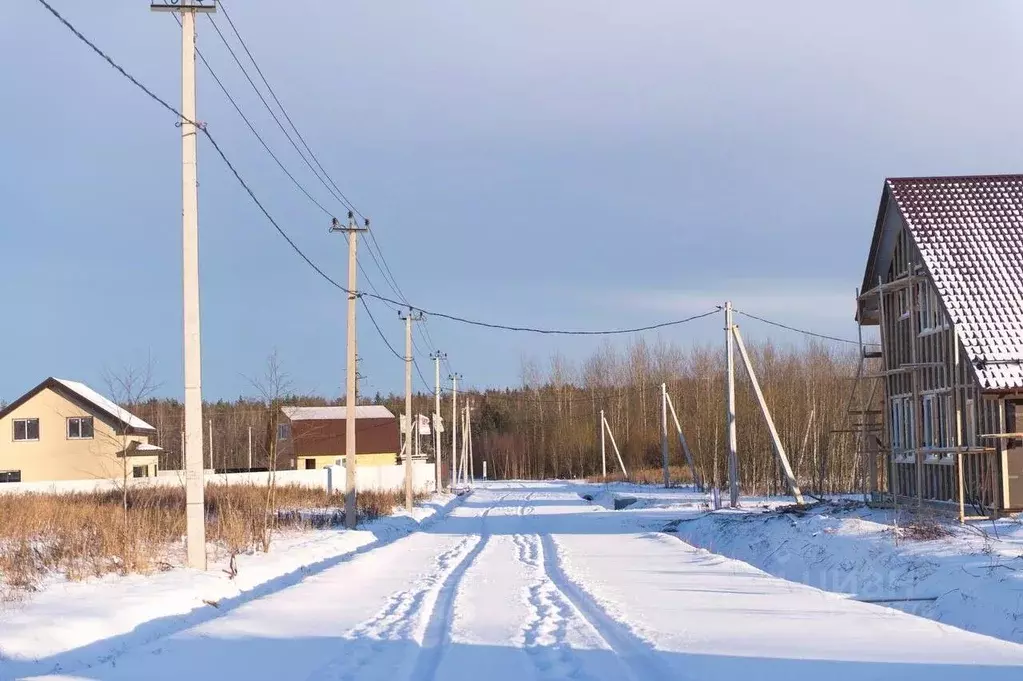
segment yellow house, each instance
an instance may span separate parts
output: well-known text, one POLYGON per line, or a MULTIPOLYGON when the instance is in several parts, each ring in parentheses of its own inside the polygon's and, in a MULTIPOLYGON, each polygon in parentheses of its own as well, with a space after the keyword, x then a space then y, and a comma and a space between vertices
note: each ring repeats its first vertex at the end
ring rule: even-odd
POLYGON ((82 383, 51 377, 0 411, 0 482, 107 479, 156 476, 160 448, 149 443, 149 437, 156 433, 153 427, 82 383))

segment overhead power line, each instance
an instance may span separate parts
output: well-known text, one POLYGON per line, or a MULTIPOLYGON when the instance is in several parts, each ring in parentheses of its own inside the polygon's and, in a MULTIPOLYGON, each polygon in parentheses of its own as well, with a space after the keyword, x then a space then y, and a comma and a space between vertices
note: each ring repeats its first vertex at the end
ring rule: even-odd
MULTIPOLYGON (((333 187, 340 201, 350 210, 364 220, 365 217, 340 189, 324 168, 301 134, 260 68, 256 60, 230 16, 230 15, 222 1, 217 4, 227 20, 233 32, 246 53, 264 84, 303 146, 317 166, 333 187)), ((207 15, 212 20, 211 16, 207 15)))
MULTIPOLYGON (((733 308, 734 313, 762 322, 769 325, 795 332, 808 336, 838 342, 859 345, 859 341, 819 333, 791 326, 755 315, 733 308)), ((873 342, 864 342, 865 345, 871 345, 875 346, 880 344, 873 342)))
MULTIPOLYGON (((245 180, 209 131, 205 124, 187 119, 180 111, 158 95, 129 73, 66 19, 46 0, 36 0, 43 6, 82 42, 108 63, 114 69, 162 107, 180 120, 193 125, 204 134, 231 173, 263 215, 285 240, 290 247, 322 278, 336 288, 347 294, 351 292, 328 274, 307 255, 273 217, 245 180)), ((677 326, 715 314, 722 308, 718 306, 706 312, 680 319, 672 320, 636 327, 594 330, 545 328, 521 325, 494 323, 428 309, 416 305, 408 304, 410 308, 426 315, 484 328, 549 335, 584 336, 604 336, 629 334, 677 326)), ((356 293, 360 298, 369 297, 401 307, 407 304, 376 293, 356 293)))
MULTIPOLYGON (((277 155, 271 149, 268 144, 255 128, 251 121, 244 113, 204 55, 197 47, 196 52, 205 67, 237 113, 268 154, 276 163, 297 188, 321 211, 330 217, 334 217, 333 213, 322 205, 294 176, 284 165, 277 155)), ((179 25, 181 21, 176 13, 169 13, 179 25)))

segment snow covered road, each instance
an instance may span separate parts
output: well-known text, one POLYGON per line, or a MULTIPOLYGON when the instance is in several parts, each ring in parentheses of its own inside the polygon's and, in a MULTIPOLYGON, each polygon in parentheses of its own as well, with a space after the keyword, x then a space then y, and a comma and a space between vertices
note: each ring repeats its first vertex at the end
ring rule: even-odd
POLYGON ((980 674, 986 679, 1023 679, 1023 646, 977 635, 892 610, 853 601, 770 576, 747 565, 690 547, 674 537, 642 529, 642 513, 617 513, 583 502, 574 486, 556 483, 495 483, 478 490, 448 517, 425 530, 358 556, 194 626, 184 626, 151 644, 111 646, 116 652, 100 664, 48 679, 154 680, 293 679, 298 681, 476 679, 491 681, 531 679, 704 679, 725 673, 737 678, 792 679, 795 675, 845 679, 960 679, 980 674))

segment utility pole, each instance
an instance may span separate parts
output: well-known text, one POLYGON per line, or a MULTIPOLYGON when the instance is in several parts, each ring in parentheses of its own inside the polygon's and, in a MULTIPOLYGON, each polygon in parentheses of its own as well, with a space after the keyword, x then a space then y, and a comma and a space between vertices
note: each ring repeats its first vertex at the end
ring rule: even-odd
POLYGON ((662 429, 661 436, 663 475, 664 488, 668 489, 670 483, 669 464, 668 430, 667 415, 667 398, 666 383, 661 383, 661 408, 661 423, 662 429))
POLYGON ((605 484, 607 483, 606 460, 606 438, 604 426, 604 412, 603 408, 600 412, 601 447, 602 465, 602 470, 603 480, 605 484))
POLYGON ((452 417, 451 421, 452 435, 451 476, 451 487, 454 488, 457 484, 457 466, 458 462, 457 451, 458 420, 457 401, 457 387, 458 381, 461 377, 459 374, 455 373, 449 376, 452 383, 452 417))
POLYGON ((475 480, 474 475, 473 445, 472 442, 472 426, 471 415, 473 408, 471 400, 467 408, 467 420, 466 437, 468 441, 468 468, 467 475, 470 485, 474 485, 475 480))
MULTIPOLYGON (((405 455, 404 469, 405 475, 405 500, 406 512, 412 514, 413 502, 413 494, 412 439, 413 435, 412 402, 412 370, 413 364, 412 323, 423 318, 422 313, 410 308, 408 313, 403 315, 399 311, 399 317, 405 321, 406 331, 405 376, 405 418, 406 434, 404 451, 405 455)), ((416 425, 418 429, 418 417, 416 425)), ((415 438, 418 442, 418 434, 415 438)))
POLYGON ((363 227, 359 227, 355 221, 353 212, 349 211, 347 227, 343 225, 334 217, 329 232, 343 232, 348 237, 348 271, 346 357, 346 417, 345 440, 346 451, 345 458, 346 477, 345 490, 345 526, 350 529, 355 528, 357 519, 356 490, 356 473, 357 467, 356 444, 357 369, 356 362, 356 303, 358 298, 357 287, 357 246, 358 234, 369 230, 369 220, 366 219, 363 227))
POLYGON ((155 11, 175 11, 180 13, 182 33, 182 100, 181 104, 182 168, 183 318, 183 347, 185 419, 184 460, 186 483, 186 535, 187 563, 189 567, 202 570, 207 568, 205 537, 204 468, 202 419, 199 271, 198 250, 197 143, 195 69, 195 16, 197 12, 215 12, 215 3, 211 0, 152 0, 151 9, 155 11))
POLYGON ((730 495, 730 507, 738 507, 739 498, 738 481, 737 444, 735 416, 734 348, 733 323, 733 314, 732 305, 729 300, 725 305, 726 333, 726 421, 730 495))
POLYGON ((442 460, 440 427, 441 418, 440 411, 441 392, 440 381, 440 364, 441 360, 446 358, 446 354, 442 353, 438 350, 430 355, 435 364, 435 407, 433 429, 434 427, 435 461, 435 491, 439 493, 442 489, 442 460))

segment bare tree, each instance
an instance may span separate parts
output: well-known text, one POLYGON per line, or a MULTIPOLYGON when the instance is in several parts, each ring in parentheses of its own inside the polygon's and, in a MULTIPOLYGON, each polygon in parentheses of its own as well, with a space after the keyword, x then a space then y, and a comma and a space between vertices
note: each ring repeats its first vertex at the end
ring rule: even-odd
POLYGON ((269 550, 277 519, 276 476, 279 457, 279 443, 278 430, 281 423, 281 411, 287 397, 291 392, 291 383, 282 366, 278 353, 275 349, 267 358, 263 376, 252 382, 262 398, 262 402, 266 417, 266 430, 263 446, 267 459, 267 488, 265 500, 265 511, 261 537, 261 546, 264 552, 269 550))

